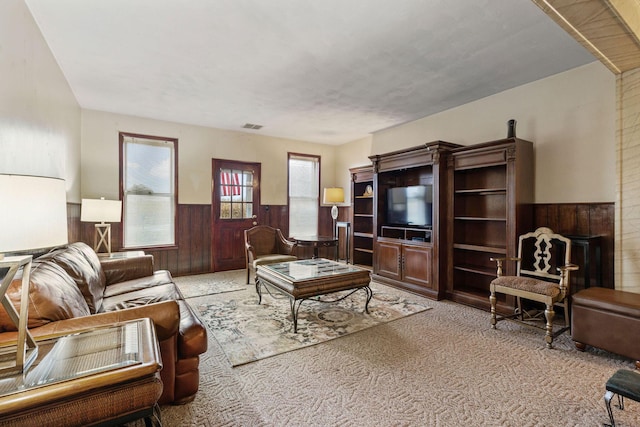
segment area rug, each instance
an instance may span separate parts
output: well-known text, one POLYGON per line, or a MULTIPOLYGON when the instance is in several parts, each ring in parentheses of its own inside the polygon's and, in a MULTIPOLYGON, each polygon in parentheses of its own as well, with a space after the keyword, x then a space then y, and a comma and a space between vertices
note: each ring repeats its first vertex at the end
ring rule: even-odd
MULTIPOLYGON (((372 282, 373 297, 369 305, 369 313, 364 312, 366 296, 364 290, 359 290, 344 300, 331 304, 308 300, 304 301, 298 313, 298 333, 293 333, 289 299, 263 292, 262 304, 258 305, 258 299, 254 288, 241 291, 218 294, 190 300, 190 304, 197 310, 201 318, 222 348, 232 366, 237 366, 286 352, 310 346, 430 309, 427 305, 404 298, 396 291, 372 282)), ((333 294, 332 299, 339 294, 333 294)))
POLYGON ((246 279, 246 270, 236 270, 196 275, 174 277, 174 281, 183 295, 185 299, 208 295, 231 292, 242 290, 249 288, 255 289, 254 285, 248 285, 245 283, 246 279))

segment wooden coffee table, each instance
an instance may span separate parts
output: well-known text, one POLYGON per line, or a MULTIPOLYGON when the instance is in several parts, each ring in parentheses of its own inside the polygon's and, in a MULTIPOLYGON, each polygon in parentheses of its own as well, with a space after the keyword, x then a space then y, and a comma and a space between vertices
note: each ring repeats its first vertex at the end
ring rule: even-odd
POLYGON ((262 297, 262 286, 264 285, 285 295, 289 298, 290 302, 294 333, 297 333, 297 317, 300 306, 304 300, 313 298, 318 301, 328 303, 337 302, 346 298, 362 288, 366 294, 365 312, 368 312, 368 305, 373 295, 372 291, 369 286, 370 282, 370 271, 365 269, 351 265, 343 264, 325 259, 319 259, 302 260, 258 266, 256 288, 260 305, 262 297), (327 300, 313 297, 331 294, 336 292, 352 290, 348 294, 332 300, 327 300))

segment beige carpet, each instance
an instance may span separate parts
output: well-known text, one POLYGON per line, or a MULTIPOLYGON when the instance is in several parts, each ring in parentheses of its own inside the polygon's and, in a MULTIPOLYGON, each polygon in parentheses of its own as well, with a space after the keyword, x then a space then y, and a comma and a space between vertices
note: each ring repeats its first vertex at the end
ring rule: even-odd
MULTIPOLYGON (((600 351, 577 352, 566 333, 557 340, 555 350, 546 349, 541 331, 502 321, 498 330, 490 330, 488 313, 446 301, 436 302, 405 293, 408 299, 431 306, 430 310, 320 344, 233 368, 213 336, 209 334, 209 350, 201 359, 201 387, 195 401, 183 406, 162 406, 164 426, 504 426, 598 426, 608 420, 602 399, 606 380, 619 368, 632 369, 634 362, 600 351)), ((618 426, 640 426, 640 404, 627 400, 625 411, 614 409, 618 426)))

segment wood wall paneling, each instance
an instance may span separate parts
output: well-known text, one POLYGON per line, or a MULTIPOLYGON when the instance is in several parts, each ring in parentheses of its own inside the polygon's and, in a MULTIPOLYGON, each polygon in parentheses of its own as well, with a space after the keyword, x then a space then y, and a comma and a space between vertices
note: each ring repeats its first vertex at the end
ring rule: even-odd
MULTIPOLYGON (((534 227, 546 226, 561 234, 602 236, 602 284, 597 283, 596 266, 594 261, 591 270, 591 286, 614 287, 614 203, 579 203, 575 204, 534 204, 534 227)), ((166 269, 176 276, 211 272, 210 259, 211 251, 209 235, 211 216, 211 209, 209 205, 190 205, 182 204, 178 206, 177 237, 177 247, 170 249, 153 249, 145 251, 154 256, 155 269, 166 269)), ((80 204, 69 203, 68 210, 69 242, 82 241, 93 247, 94 241, 94 224, 80 222, 80 204)), ((288 236, 288 209, 286 205, 263 205, 260 209, 260 223, 281 229, 288 236)), ((332 235, 332 220, 329 207, 320 207, 320 235, 332 235)), ((121 235, 121 223, 112 224, 112 251, 118 251, 122 249, 121 235)), ((574 289, 581 289, 584 285, 584 272, 579 272, 572 279, 574 289)), ((350 217, 350 207, 340 207, 338 221, 348 221, 350 217)), ((573 250, 574 261, 580 265, 585 264, 579 250, 573 250)), ((344 258, 345 243, 343 235, 340 239, 340 257, 344 258)), ((310 258, 312 252, 311 248, 297 255, 310 258)), ((334 253, 327 251, 319 255, 332 258, 334 253)))
MULTIPOLYGON (((590 280, 589 286, 600 286, 614 289, 614 203, 569 203, 565 204, 534 204, 534 228, 545 226, 560 234, 578 236, 600 236, 601 242, 601 268, 602 280, 599 284, 595 259, 595 252, 591 253, 590 280)), ((586 287, 584 273, 584 258, 580 249, 575 247, 572 250, 572 261, 580 266, 581 270, 573 274, 572 279, 573 292, 586 287)))

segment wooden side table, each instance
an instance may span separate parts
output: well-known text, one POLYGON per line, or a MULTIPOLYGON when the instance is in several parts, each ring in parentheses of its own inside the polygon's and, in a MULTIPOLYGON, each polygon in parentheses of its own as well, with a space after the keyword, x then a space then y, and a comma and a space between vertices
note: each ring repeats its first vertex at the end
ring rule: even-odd
POLYGON ((157 401, 162 391, 162 383, 159 377, 159 372, 162 366, 158 344, 153 323, 147 318, 97 328, 37 341, 40 354, 30 369, 23 374, 0 378, 0 424, 4 426, 36 425, 40 427, 51 426, 117 425, 144 417, 146 426, 161 426, 157 401))
POLYGON ((302 237, 291 237, 296 242, 298 246, 303 247, 313 247, 313 259, 318 258, 318 252, 319 248, 324 247, 335 247, 335 255, 334 259, 337 261, 338 253, 337 255, 338 247, 338 239, 334 237, 322 236, 306 236, 302 237))
POLYGON ((585 289, 591 287, 592 260, 595 264, 596 286, 602 286, 602 240, 601 236, 592 236, 568 235, 567 237, 571 240, 572 246, 582 250, 582 259, 584 263, 581 269, 584 280, 583 288, 585 289))

